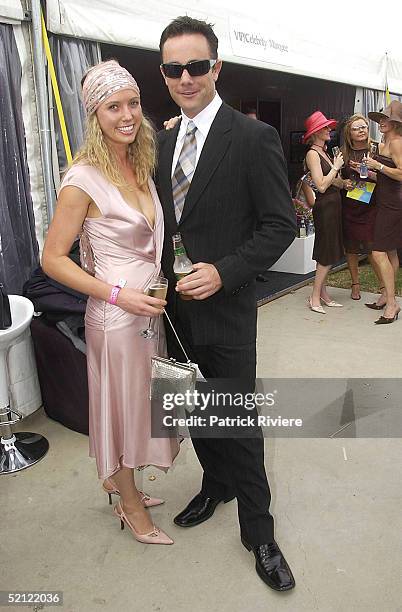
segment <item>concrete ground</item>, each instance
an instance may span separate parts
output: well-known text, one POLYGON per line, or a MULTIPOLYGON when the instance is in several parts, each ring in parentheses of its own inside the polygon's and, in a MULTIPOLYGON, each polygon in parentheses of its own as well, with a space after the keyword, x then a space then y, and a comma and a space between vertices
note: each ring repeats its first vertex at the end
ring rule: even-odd
MULTIPOLYGON (((87 438, 52 421, 41 410, 25 419, 20 429, 42 433, 50 440, 50 452, 40 463, 23 472, 1 478, 0 590, 63 590, 66 612, 116 611, 185 612, 335 611, 394 612, 402 610, 401 500, 401 444, 399 438, 273 438, 266 440, 266 466, 273 496, 272 511, 276 519, 276 538, 293 570, 297 583, 295 591, 281 594, 268 589, 253 571, 253 557, 240 545, 235 501, 218 507, 211 520, 188 531, 172 525, 172 518, 199 489, 200 469, 189 441, 185 441, 173 469, 166 475, 151 467, 139 473, 144 490, 166 499, 165 505, 153 509, 154 520, 174 538, 175 546, 146 546, 135 541, 126 528, 122 531, 96 479, 95 463, 87 457, 87 438)), ((310 288, 305 287, 259 309, 258 372, 262 378, 341 378, 395 378, 401 376, 402 322, 379 327, 372 324, 378 313, 364 308, 363 302, 375 297, 364 293, 361 302, 351 301, 347 290, 333 289, 330 294, 345 305, 343 309, 327 309, 326 316, 310 312, 305 304, 310 288)), ((322 406, 328 402, 323 388, 322 406)))

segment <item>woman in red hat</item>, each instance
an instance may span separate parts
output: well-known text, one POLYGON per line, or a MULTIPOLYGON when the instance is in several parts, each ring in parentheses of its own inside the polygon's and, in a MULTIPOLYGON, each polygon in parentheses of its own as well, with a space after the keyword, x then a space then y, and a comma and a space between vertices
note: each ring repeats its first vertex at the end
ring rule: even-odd
POLYGON ((342 305, 332 300, 327 291, 325 281, 331 266, 341 260, 344 255, 342 235, 342 212, 340 190, 345 184, 338 174, 343 165, 343 157, 341 152, 331 161, 326 152, 326 144, 330 139, 331 129, 335 127, 337 123, 334 119, 327 119, 320 111, 316 111, 305 120, 306 131, 303 141, 311 146, 307 153, 305 163, 310 172, 316 191, 316 199, 313 209, 313 215, 315 227, 315 238, 313 256, 317 263, 316 272, 312 294, 309 300, 310 310, 322 314, 326 313, 322 306, 321 302, 330 307, 341 307, 342 305))
POLYGON ((379 267, 385 289, 385 295, 380 296, 379 300, 373 304, 365 304, 369 307, 380 310, 385 307, 384 315, 374 322, 378 324, 385 324, 392 323, 396 320, 401 309, 395 299, 395 276, 399 266, 397 249, 402 248, 402 103, 395 100, 382 112, 369 112, 369 118, 378 123, 380 131, 383 135, 383 143, 379 145, 379 155, 367 159, 368 168, 377 172, 377 184, 376 191, 378 208, 374 230, 373 258, 379 267))

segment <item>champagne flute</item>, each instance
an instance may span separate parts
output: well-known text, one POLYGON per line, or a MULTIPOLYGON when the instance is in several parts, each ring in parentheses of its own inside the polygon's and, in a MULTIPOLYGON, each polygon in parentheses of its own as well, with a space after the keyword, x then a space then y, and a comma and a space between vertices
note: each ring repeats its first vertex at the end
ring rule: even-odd
POLYGON ((378 143, 376 142, 371 142, 370 144, 369 151, 369 155, 370 157, 374 157, 378 152, 378 143))
MULTIPOLYGON (((154 297, 165 300, 166 298, 168 286, 168 280, 161 276, 157 276, 152 279, 150 284, 146 292, 148 296, 154 297)), ((151 339, 155 337, 155 331, 151 328, 152 318, 150 316, 147 329, 143 330, 138 334, 145 339, 151 339)))

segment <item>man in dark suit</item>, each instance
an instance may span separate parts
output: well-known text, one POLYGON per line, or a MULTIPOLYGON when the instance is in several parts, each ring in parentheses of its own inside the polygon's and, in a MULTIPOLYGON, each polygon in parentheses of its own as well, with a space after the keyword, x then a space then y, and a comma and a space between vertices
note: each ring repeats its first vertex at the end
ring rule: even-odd
MULTIPOLYGON (((169 282, 169 309, 190 350, 191 355, 206 378, 237 378, 248 381, 249 389, 254 390, 256 370, 256 304, 255 277, 278 259, 295 237, 296 227, 281 144, 277 132, 270 126, 247 118, 223 103, 215 89, 222 63, 217 57, 218 40, 209 24, 187 17, 178 17, 162 33, 160 44, 162 59, 161 71, 171 96, 181 109, 181 120, 172 130, 159 133, 159 157, 157 185, 165 216, 165 240, 162 265, 169 282), (181 233, 187 253, 193 264, 193 272, 177 283, 173 272, 172 234, 181 233), (179 292, 191 296, 192 300, 180 300, 179 292)), ((181 528, 197 525, 213 516, 217 504, 237 498, 242 543, 255 554, 257 572, 270 587, 282 591, 293 588, 295 583, 291 571, 274 539, 273 518, 269 511, 270 493, 264 466, 264 444, 261 430, 257 427, 253 437, 221 438, 193 438, 193 444, 203 470, 202 490, 174 520, 181 528)), ((184 356, 170 343, 169 352, 182 361, 184 356)))

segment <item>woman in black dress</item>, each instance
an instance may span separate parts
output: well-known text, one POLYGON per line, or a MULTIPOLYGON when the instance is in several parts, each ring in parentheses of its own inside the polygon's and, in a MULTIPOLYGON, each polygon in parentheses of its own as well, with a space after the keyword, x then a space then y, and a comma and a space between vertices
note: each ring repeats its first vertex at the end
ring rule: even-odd
POLYGON ((374 230, 374 238, 372 255, 380 270, 385 288, 385 297, 381 296, 375 305, 370 303, 369 307, 376 306, 377 310, 385 307, 384 314, 374 323, 379 324, 391 323, 396 320, 401 309, 395 299, 395 276, 399 266, 397 250, 402 247, 402 103, 395 100, 382 112, 369 112, 369 118, 378 123, 380 130, 383 135, 383 142, 379 147, 378 155, 368 159, 367 164, 369 169, 377 171, 377 213, 374 230))
MULTIPOLYGON (((382 284, 378 269, 371 255, 374 232, 374 226, 377 208, 375 204, 376 196, 376 189, 372 194, 370 202, 366 203, 347 197, 348 192, 360 179, 358 170, 363 157, 367 157, 370 151, 369 120, 361 114, 353 114, 346 122, 343 131, 344 142, 342 150, 345 165, 341 170, 342 178, 346 180, 346 189, 342 190, 342 222, 344 247, 351 279, 351 299, 360 301, 359 271, 358 266, 359 254, 366 254, 382 286, 382 284)), ((371 182, 376 182, 376 172, 370 171, 367 180, 371 182)))
POLYGON ((332 300, 327 291, 325 282, 332 265, 340 261, 344 255, 342 235, 341 202, 340 189, 344 186, 343 181, 338 174, 343 165, 343 157, 341 152, 331 161, 326 152, 326 144, 330 139, 331 130, 336 126, 337 122, 332 119, 327 119, 319 110, 305 120, 306 133, 303 141, 311 146, 306 156, 305 165, 310 172, 316 191, 316 199, 313 209, 313 215, 315 227, 315 238, 313 256, 317 263, 316 272, 312 294, 309 300, 310 309, 321 314, 326 314, 320 302, 330 307, 341 307, 341 305, 332 300))

